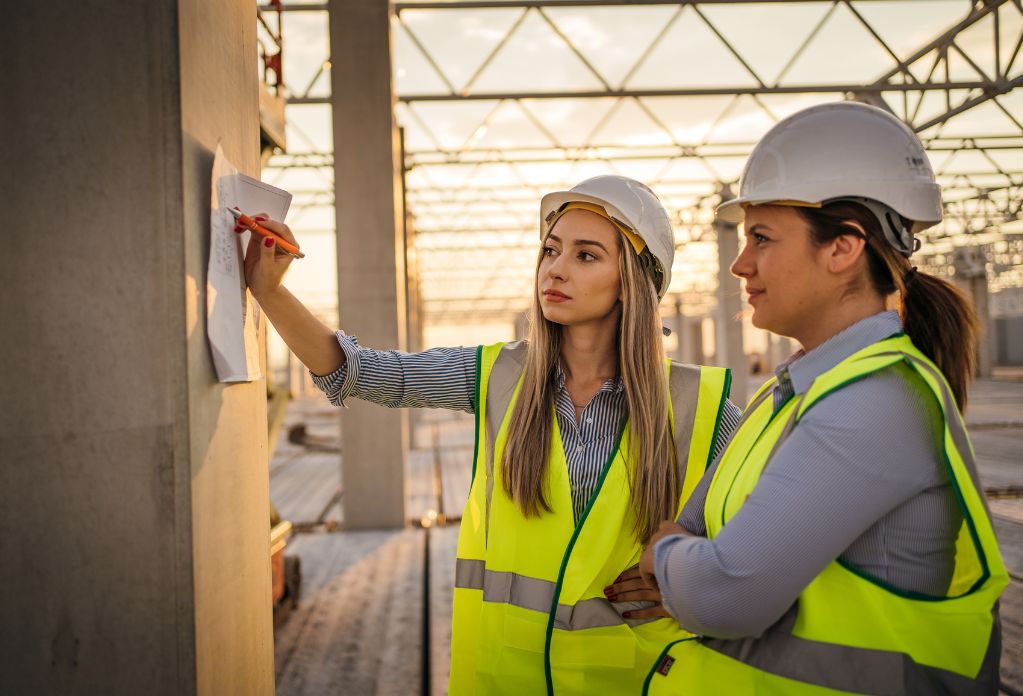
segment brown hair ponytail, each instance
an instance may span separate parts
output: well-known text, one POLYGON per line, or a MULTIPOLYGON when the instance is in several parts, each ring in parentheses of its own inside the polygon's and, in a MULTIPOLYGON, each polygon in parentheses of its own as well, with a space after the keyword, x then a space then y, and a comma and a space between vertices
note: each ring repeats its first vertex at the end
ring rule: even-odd
POLYGON ((898 293, 900 300, 900 313, 906 333, 917 347, 937 365, 948 381, 960 410, 965 411, 968 388, 974 374, 979 333, 979 322, 972 303, 964 293, 945 280, 916 270, 907 259, 886 241, 876 217, 864 206, 851 202, 843 201, 825 205, 821 209, 794 208, 810 224, 812 241, 817 244, 824 244, 843 234, 862 236, 857 228, 847 223, 853 221, 866 232, 868 270, 872 289, 885 297, 898 293))
POLYGON ((963 292, 943 279, 924 273, 914 272, 903 290, 902 313, 905 330, 916 346, 936 364, 946 376, 961 411, 965 411, 968 388, 976 369, 976 353, 979 334, 979 322, 972 303, 963 292))

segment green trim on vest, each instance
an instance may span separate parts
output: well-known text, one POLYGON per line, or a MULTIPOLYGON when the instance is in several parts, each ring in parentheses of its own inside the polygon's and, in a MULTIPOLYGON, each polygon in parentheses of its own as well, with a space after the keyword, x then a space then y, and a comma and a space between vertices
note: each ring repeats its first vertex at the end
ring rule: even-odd
POLYGON ((673 647, 681 643, 698 640, 699 636, 692 636, 692 637, 680 639, 672 642, 666 645, 653 664, 644 681, 641 692, 642 696, 647 696, 652 677, 660 671, 660 665, 673 647))
MULTIPOLYGON (((957 477, 956 477, 946 448, 942 445, 941 452, 943 464, 956 497, 958 505, 971 536, 982 567, 981 575, 968 591, 955 597, 968 595, 980 589, 990 576, 990 570, 985 552, 976 529, 976 524, 967 504, 957 477)), ((797 423, 819 403, 829 395, 849 385, 893 367, 900 363, 904 363, 911 369, 916 369, 915 358, 900 352, 874 354, 872 358, 895 357, 891 362, 880 364, 873 369, 846 380, 817 395, 811 403, 798 407, 796 415, 797 423)), ((946 596, 925 594, 899 588, 878 578, 840 557, 835 561, 860 578, 896 595, 909 599, 924 601, 943 601, 950 598, 946 596)), ((945 411, 941 400, 929 389, 930 394, 941 412, 945 411)), ((905 334, 900 332, 884 340, 901 339, 905 334)), ((930 367, 925 363, 918 366, 925 369, 930 367)))
POLYGON ((544 658, 544 665, 548 696, 553 696, 553 681, 550 652, 556 614, 565 574, 572 551, 594 503, 598 497, 608 473, 619 451, 621 440, 627 426, 627 421, 621 424, 611 453, 606 461, 594 490, 581 515, 564 554, 556 583, 546 630, 544 658))
POLYGON ((478 451, 480 440, 478 436, 480 424, 480 414, 482 410, 480 403, 480 384, 482 372, 483 345, 478 345, 476 351, 475 383, 474 402, 474 446, 470 484, 475 480, 478 451))
MULTIPOLYGON (((770 404, 773 411, 767 423, 757 438, 757 442, 752 449, 756 449, 760 441, 767 429, 773 424, 775 420, 793 398, 793 395, 789 395, 777 408, 770 404)), ((725 495, 721 513, 721 524, 724 525, 726 521, 725 517, 728 503, 733 489, 738 479, 733 478, 725 495)), ((718 474, 721 470, 720 465, 715 472, 714 479, 716 480, 718 474)), ((705 510, 705 522, 709 522, 706 518, 706 507, 705 510)), ((772 401, 772 396, 767 398, 772 401)), ((712 480, 711 487, 715 484, 712 480)), ((724 453, 721 458, 724 459, 724 453)), ((710 529, 709 523, 707 528, 710 529)), ((757 408, 762 408, 762 405, 757 408)))
POLYGON ((711 440, 707 461, 705 466, 705 470, 710 467, 713 461, 722 422, 725 404, 730 395, 732 379, 732 374, 730 369, 725 369, 725 382, 718 408, 718 412, 714 430, 711 440))

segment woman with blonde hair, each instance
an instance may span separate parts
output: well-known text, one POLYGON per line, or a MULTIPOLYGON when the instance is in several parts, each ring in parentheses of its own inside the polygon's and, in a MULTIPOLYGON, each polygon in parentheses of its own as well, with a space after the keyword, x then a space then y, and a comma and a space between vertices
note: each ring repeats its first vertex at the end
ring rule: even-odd
MULTIPOLYGON (((644 586, 635 565, 660 520, 677 514, 738 419, 739 412, 727 399, 730 379, 726 369, 677 364, 665 359, 658 305, 669 285, 675 243, 667 213, 652 191, 639 182, 620 176, 601 176, 544 197, 530 333, 527 341, 470 348, 437 348, 413 355, 360 348, 353 337, 329 331, 279 284, 291 258, 252 241, 246 257, 246 277, 252 292, 279 332, 335 405, 352 396, 392 407, 439 407, 472 412, 476 418, 476 447, 471 488, 458 539, 450 686, 451 694, 638 693, 651 660, 683 633, 659 604, 659 593, 644 586), (628 585, 611 598, 603 590, 616 579, 628 585)), ((294 238, 285 225, 270 221, 265 224, 290 242, 294 238)))
POLYGON ((802 347, 753 398, 729 444, 684 509, 680 523, 665 522, 642 558, 641 570, 663 594, 665 607, 696 636, 678 641, 651 665, 646 691, 653 694, 977 694, 998 692, 1000 641, 997 600, 1007 580, 961 414, 972 374, 978 326, 969 300, 946 281, 919 271, 909 260, 918 245, 914 234, 942 220, 941 194, 922 146, 912 131, 889 113, 863 104, 848 102, 811 107, 778 123, 753 150, 744 172, 739 197, 720 206, 718 216, 745 225, 746 244, 731 268, 745 282, 755 326, 798 340, 802 347))

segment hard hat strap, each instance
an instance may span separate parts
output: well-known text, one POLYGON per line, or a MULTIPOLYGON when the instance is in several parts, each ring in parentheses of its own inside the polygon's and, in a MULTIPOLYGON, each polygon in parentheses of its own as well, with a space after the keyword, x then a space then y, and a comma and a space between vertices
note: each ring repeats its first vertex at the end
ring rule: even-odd
POLYGON ((659 291, 657 296, 661 296, 660 290, 664 276, 664 272, 660 262, 647 247, 638 256, 641 265, 646 273, 653 282, 655 290, 659 291))
POLYGON ((911 231, 904 225, 898 213, 888 206, 869 198, 861 197, 839 197, 824 201, 824 205, 833 203, 846 202, 858 204, 868 209, 878 221, 887 242, 908 259, 919 247, 919 240, 915 239, 911 231))

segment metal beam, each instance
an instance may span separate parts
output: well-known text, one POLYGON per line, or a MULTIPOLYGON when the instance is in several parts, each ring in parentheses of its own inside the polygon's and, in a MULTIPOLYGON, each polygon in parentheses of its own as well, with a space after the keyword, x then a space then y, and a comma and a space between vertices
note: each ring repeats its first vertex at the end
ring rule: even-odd
POLYGON ((931 119, 922 124, 914 124, 914 130, 920 132, 957 115, 997 96, 1002 95, 1023 84, 1023 75, 1011 80, 1004 80, 985 90, 983 94, 968 100, 938 116, 931 119))
MULTIPOLYGON (((735 4, 739 0, 491 0, 457 0, 450 2, 439 1, 427 2, 394 3, 395 11, 423 9, 443 10, 450 9, 528 8, 587 7, 605 7, 610 6, 627 7, 669 5, 674 6, 698 5, 735 4)), ((782 4, 792 0, 740 0, 744 4, 782 4)), ((809 0, 831 4, 835 0, 809 0)), ((866 0, 869 2, 882 0, 866 0)))
MULTIPOLYGON (((899 61, 895 68, 878 78, 877 85, 885 84, 897 75, 909 72, 907 67, 934 50, 949 46, 957 35, 979 21, 1005 3, 1008 0, 983 0, 975 3, 969 14, 962 20, 929 43, 924 46, 903 61, 899 61)), ((1019 2, 1015 0, 1018 7, 1019 2)))
MULTIPOLYGON (((455 149, 421 150, 406 150, 407 166, 433 166, 473 164, 537 163, 608 159, 621 160, 666 159, 689 157, 705 158, 747 156, 756 142, 722 142, 702 145, 630 145, 594 144, 582 146, 516 147, 465 150, 455 149), (517 156, 517 152, 528 156, 517 156)), ((925 138, 924 145, 929 152, 1012 150, 1023 149, 1023 134, 1016 136, 965 136, 925 138)), ((270 166, 276 169, 332 167, 333 157, 328 151, 293 154, 284 153, 273 156, 270 166)), ((517 183, 513 188, 522 189, 517 183)), ((1023 76, 1013 82, 1021 82, 1023 76)))
MULTIPOLYGON (((449 101, 516 100, 533 100, 579 98, 583 99, 600 98, 687 97, 828 93, 832 94, 898 92, 918 92, 936 90, 998 89, 1009 82, 1003 80, 992 83, 987 81, 935 82, 905 84, 897 83, 849 84, 781 86, 771 86, 655 89, 528 92, 493 92, 410 95, 400 95, 397 100, 405 103, 449 101)), ((330 97, 293 97, 288 99, 288 104, 330 104, 330 97)))
MULTIPOLYGON (((633 7, 670 5, 674 6, 695 5, 735 4, 738 0, 496 0, 489 2, 485 0, 462 0, 449 2, 438 1, 430 2, 405 2, 392 4, 396 13, 408 10, 452 10, 509 8, 604 7, 633 7)), ((283 3, 280 8, 283 12, 328 12, 328 3, 283 3)), ((744 4, 782 4, 792 0, 740 0, 744 4)), ((257 5, 259 10, 267 11, 278 9, 270 4, 257 5)), ((858 3, 888 1, 886 0, 858 0, 858 3)), ((809 2, 832 2, 835 0, 803 0, 809 2)))

